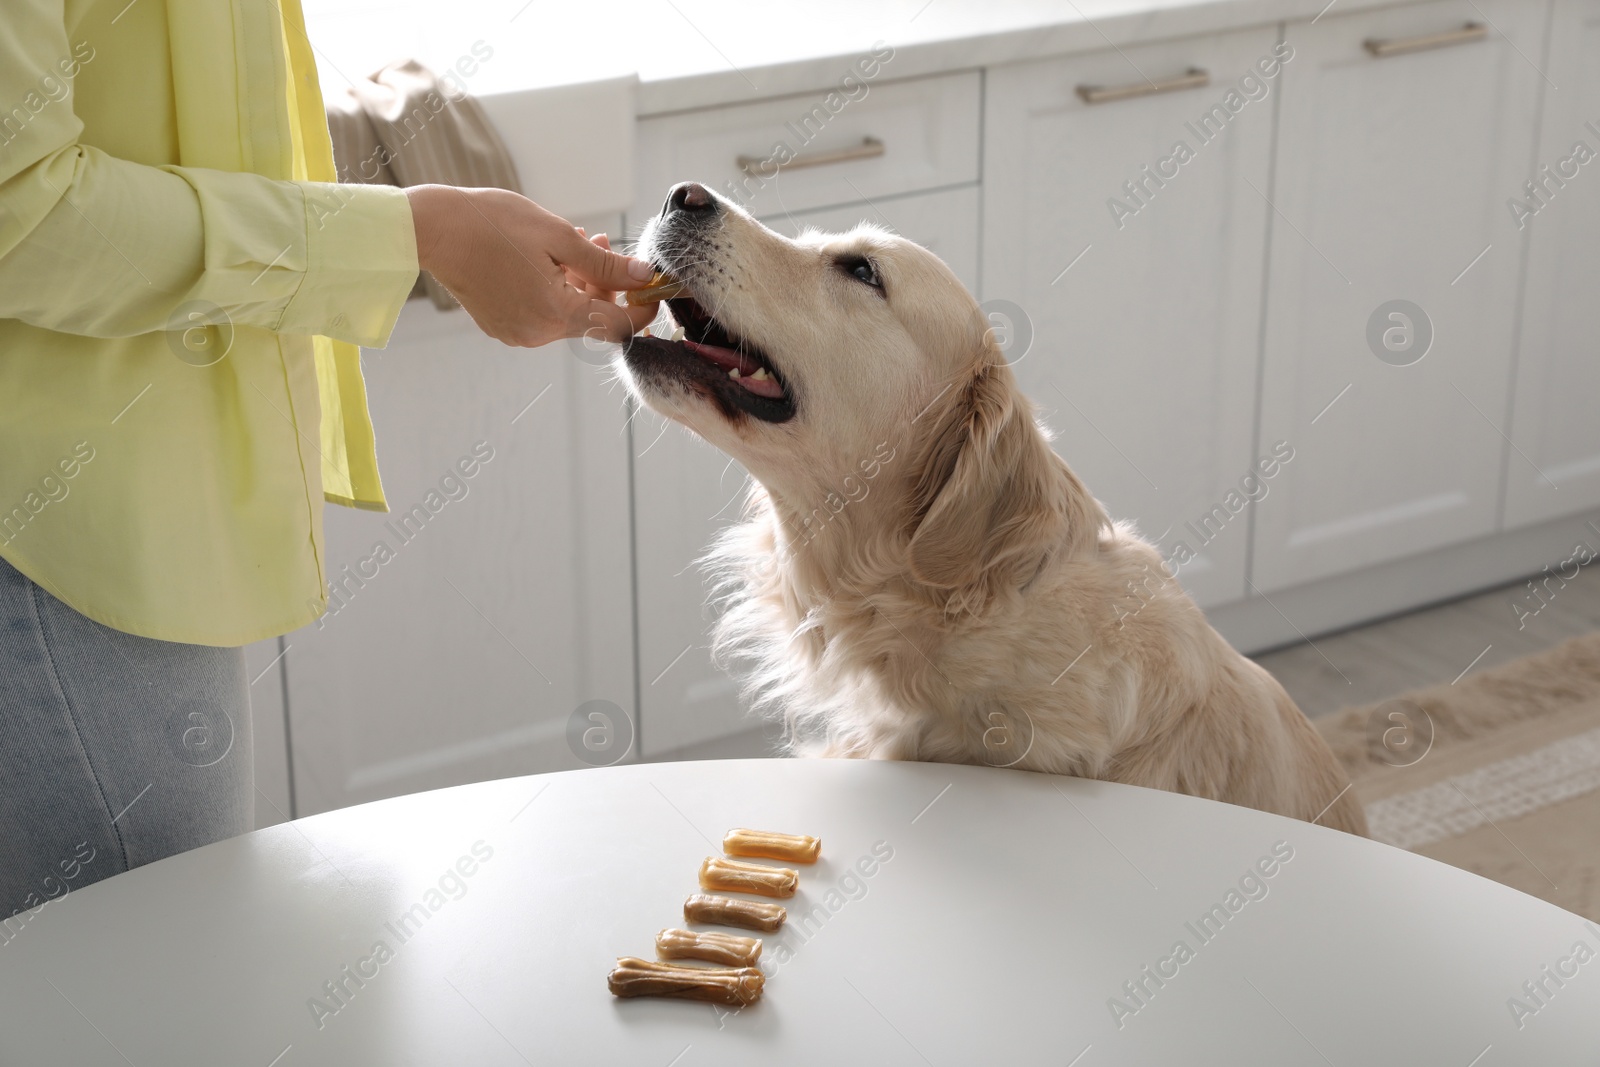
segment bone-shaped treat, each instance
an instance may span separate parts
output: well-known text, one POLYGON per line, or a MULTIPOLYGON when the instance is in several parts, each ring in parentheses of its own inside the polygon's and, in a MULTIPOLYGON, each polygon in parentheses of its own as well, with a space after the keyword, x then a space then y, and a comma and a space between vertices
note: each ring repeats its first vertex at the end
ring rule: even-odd
POLYGON ((625 292, 625 303, 636 306, 667 300, 681 295, 686 289, 686 285, 664 272, 657 272, 646 286, 625 292))
POLYGON ((662 959, 696 959, 731 967, 754 967, 762 952, 762 943, 759 939, 716 932, 697 932, 681 929, 663 929, 656 937, 657 954, 662 959))
POLYGON ((684 905, 684 915, 687 922, 733 926, 771 933, 779 929, 787 919, 786 909, 780 905, 701 894, 695 894, 688 897, 684 905))
POLYGON ((699 883, 705 890, 751 893, 771 897, 790 897, 794 895, 798 882, 798 874, 794 869, 746 863, 715 857, 707 857, 699 871, 699 883))
POLYGON ((748 1006, 761 996, 764 983, 763 973, 756 967, 722 968, 702 968, 650 961, 632 957, 620 957, 608 977, 608 987, 611 993, 619 997, 654 996, 717 1002, 738 1006, 748 1006))
POLYGON ((728 855, 769 859, 810 864, 818 860, 821 845, 820 838, 738 828, 728 831, 723 842, 723 849, 728 855))

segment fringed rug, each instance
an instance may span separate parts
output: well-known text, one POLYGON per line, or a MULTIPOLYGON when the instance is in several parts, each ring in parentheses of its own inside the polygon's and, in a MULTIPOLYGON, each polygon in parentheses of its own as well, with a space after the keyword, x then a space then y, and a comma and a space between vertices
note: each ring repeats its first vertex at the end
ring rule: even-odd
POLYGON ((1600 633, 1446 684, 1417 690, 1375 705, 1347 709, 1313 720, 1353 779, 1353 788, 1365 806, 1373 838, 1452 864, 1541 898, 1600 922, 1600 633))

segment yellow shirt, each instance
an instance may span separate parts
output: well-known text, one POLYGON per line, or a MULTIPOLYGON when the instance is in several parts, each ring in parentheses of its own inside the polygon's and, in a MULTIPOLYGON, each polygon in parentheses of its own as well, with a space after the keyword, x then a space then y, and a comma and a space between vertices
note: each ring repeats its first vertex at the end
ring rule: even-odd
POLYGON ((326 605, 321 514, 323 499, 385 511, 356 346, 385 344, 418 270, 410 206, 399 188, 337 185, 319 87, 296 0, 7 0, 0 24, 0 556, 74 609, 116 629, 170 641, 233 646, 289 631, 317 617, 326 605))

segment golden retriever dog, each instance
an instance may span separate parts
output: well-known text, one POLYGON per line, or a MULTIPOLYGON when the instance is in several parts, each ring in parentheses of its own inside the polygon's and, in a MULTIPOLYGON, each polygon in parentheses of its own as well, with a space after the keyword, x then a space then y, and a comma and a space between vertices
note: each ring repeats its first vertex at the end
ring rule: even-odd
POLYGON ((1002 765, 1151 787, 1243 805, 1365 835, 1365 817, 1331 751, 1278 683, 1215 632, 1132 525, 1114 523, 1049 443, 974 299, 935 254, 869 225, 843 235, 780 236, 699 184, 679 184, 643 233, 638 253, 685 284, 668 306, 674 324, 626 343, 616 365, 637 398, 740 461, 754 479, 744 521, 724 534, 709 556, 723 609, 713 635, 717 655, 749 668, 746 695, 756 709, 783 719, 788 747, 796 754, 1002 765))

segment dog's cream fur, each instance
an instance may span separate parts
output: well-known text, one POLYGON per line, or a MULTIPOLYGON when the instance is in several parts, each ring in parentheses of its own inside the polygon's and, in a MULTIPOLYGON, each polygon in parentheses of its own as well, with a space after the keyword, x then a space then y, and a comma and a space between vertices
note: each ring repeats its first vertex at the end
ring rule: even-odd
POLYGON ((1153 787, 1245 805, 1364 835, 1365 818, 1327 746, 1277 682, 1218 636, 1132 525, 1113 522, 1051 446, 971 296, 938 257, 913 243, 871 227, 792 241, 771 232, 731 205, 721 202, 712 219, 662 216, 648 226, 639 252, 672 269, 719 322, 769 356, 797 403, 796 416, 780 424, 730 415, 699 386, 618 361, 631 388, 651 407, 688 427, 741 462, 755 478, 744 522, 722 535, 710 558, 724 606, 715 634, 718 653, 750 667, 747 695, 756 707, 785 720, 790 745, 804 754, 1005 765, 1153 787), (838 266, 852 254, 869 258, 883 281, 877 291, 838 266))

